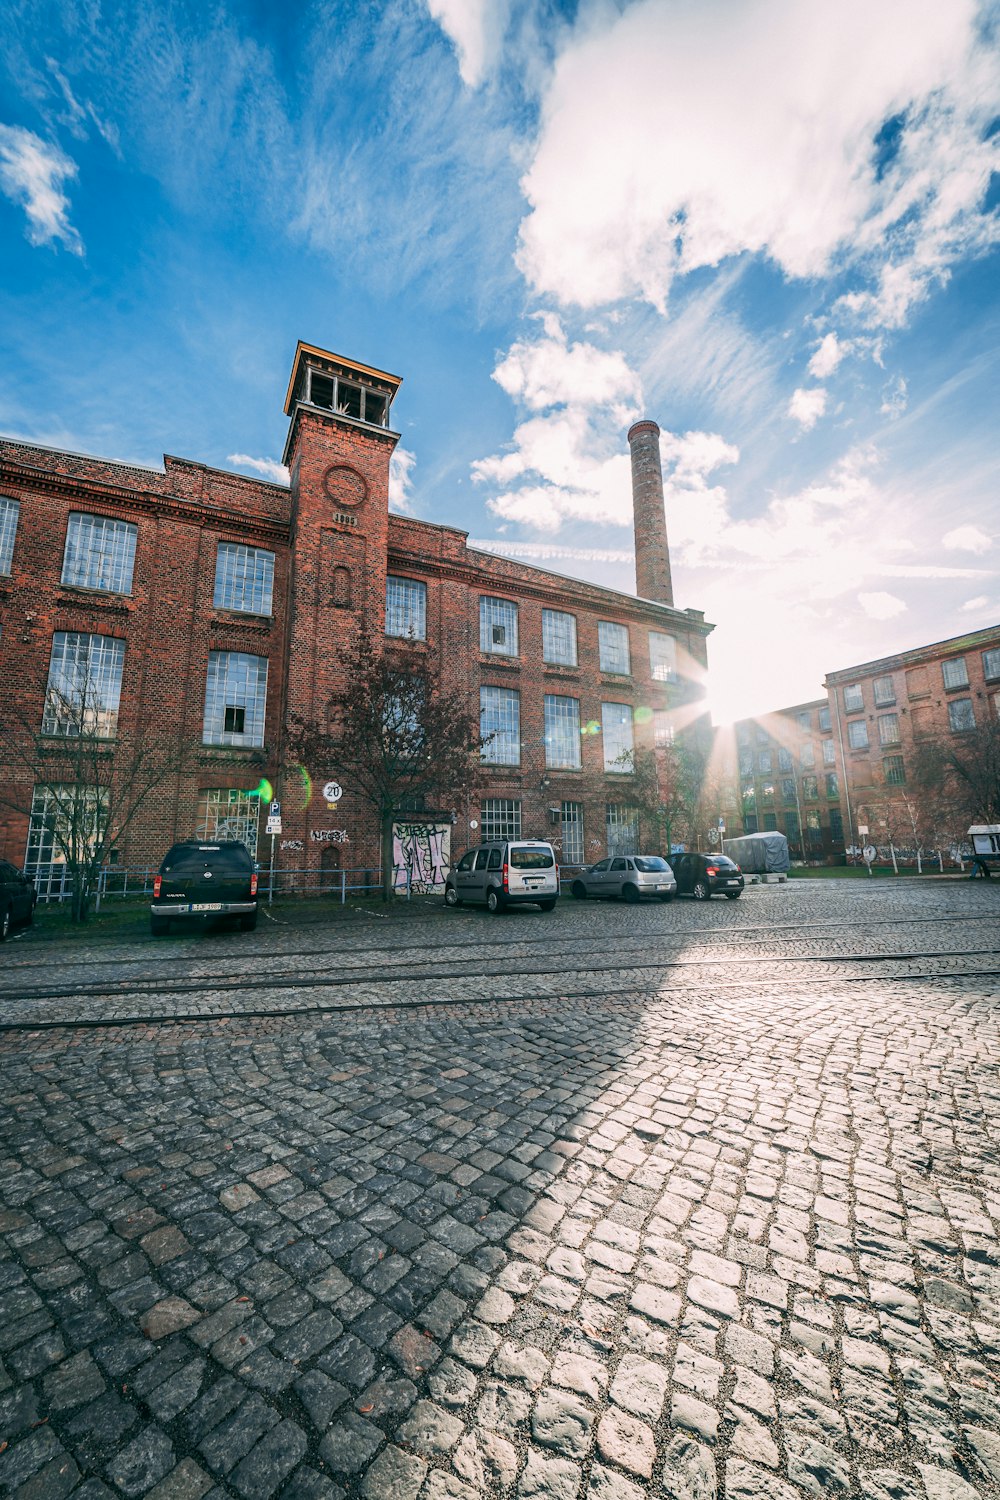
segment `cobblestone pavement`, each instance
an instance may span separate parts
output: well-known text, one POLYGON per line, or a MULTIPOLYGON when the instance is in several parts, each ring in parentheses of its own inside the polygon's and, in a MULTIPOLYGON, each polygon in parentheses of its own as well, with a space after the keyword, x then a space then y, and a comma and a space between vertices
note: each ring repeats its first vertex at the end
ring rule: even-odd
POLYGON ((793 1500, 817 1494, 883 1500, 981 1500, 1000 1493, 1000 1083, 1000 886, 820 883, 749 889, 740 902, 643 907, 565 903, 554 914, 423 911, 341 921, 325 929, 266 928, 133 945, 12 943, 0 958, 0 1491, 19 1500, 104 1497, 419 1500, 640 1500, 793 1500))

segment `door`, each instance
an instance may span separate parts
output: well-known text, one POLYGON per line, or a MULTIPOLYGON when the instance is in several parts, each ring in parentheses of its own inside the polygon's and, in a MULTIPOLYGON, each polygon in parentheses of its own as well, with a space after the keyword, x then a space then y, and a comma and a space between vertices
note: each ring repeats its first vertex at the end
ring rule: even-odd
POLYGON ((610 859, 605 859, 592 867, 585 875, 585 881, 589 893, 596 896, 607 895, 607 883, 611 861, 610 859))
POLYGON ((484 902, 486 898, 487 884, 487 867, 491 854, 500 855, 498 850, 489 850, 484 848, 477 851, 474 864, 468 876, 468 899, 474 902, 484 902))
POLYGON ((460 899, 472 899, 472 875, 478 850, 470 850, 462 856, 455 869, 455 875, 454 884, 460 899))
POLYGON ((625 857, 617 857, 611 860, 609 872, 606 878, 606 889, 608 895, 620 896, 628 873, 628 865, 625 857))

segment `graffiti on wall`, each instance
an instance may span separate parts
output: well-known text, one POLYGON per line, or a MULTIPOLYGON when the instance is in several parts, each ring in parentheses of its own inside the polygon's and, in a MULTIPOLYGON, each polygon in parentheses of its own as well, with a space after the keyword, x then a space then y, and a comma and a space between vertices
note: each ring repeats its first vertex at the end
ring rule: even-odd
POLYGON ((329 829, 317 829, 310 832, 310 842, 315 843, 344 844, 350 842, 347 830, 329 829))
POLYGON ((393 824, 393 837, 394 885, 399 890, 406 890, 408 871, 411 890, 415 893, 428 893, 443 886, 450 863, 451 824, 436 824, 425 822, 402 822, 393 824))

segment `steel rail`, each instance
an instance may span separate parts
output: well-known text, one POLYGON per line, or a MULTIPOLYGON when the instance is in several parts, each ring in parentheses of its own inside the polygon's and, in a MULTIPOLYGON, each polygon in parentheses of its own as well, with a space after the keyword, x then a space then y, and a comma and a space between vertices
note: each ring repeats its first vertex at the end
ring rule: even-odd
MULTIPOLYGON (((369 1021, 377 1021, 396 1011, 454 1009, 459 1012, 470 1007, 527 1004, 559 1005, 576 1000, 596 999, 615 1006, 625 1004, 624 994, 629 993, 647 1004, 666 1003, 672 996, 650 998, 647 992, 636 989, 630 992, 617 991, 613 997, 606 989, 563 990, 559 995, 528 993, 518 995, 445 997, 440 999, 398 999, 375 1005, 362 1001, 345 1004, 318 1004, 302 1010, 270 1009, 135 1015, 119 1017, 0 1022, 0 1033, 119 1029, 131 1026, 213 1025, 225 1021, 272 1019, 293 1021, 326 1014, 366 1014, 369 1021)), ((869 975, 855 974, 811 977, 808 984, 907 983, 940 980, 966 980, 1000 977, 999 967, 953 973, 930 972, 900 975, 869 975)), ((712 990, 744 988, 744 983, 737 980, 713 981, 712 990)))

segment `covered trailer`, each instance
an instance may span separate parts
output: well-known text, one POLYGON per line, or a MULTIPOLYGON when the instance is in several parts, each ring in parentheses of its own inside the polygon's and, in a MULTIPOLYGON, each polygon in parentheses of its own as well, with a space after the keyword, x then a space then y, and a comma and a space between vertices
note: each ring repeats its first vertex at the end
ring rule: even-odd
POLYGON ((991 878, 994 870, 1000 875, 1000 824, 970 826, 968 833, 973 846, 972 869, 972 878, 979 876, 991 878))
POLYGON ((785 835, 777 831, 766 831, 725 839, 724 853, 739 864, 744 873, 760 874, 788 872, 790 866, 788 843, 785 835))

